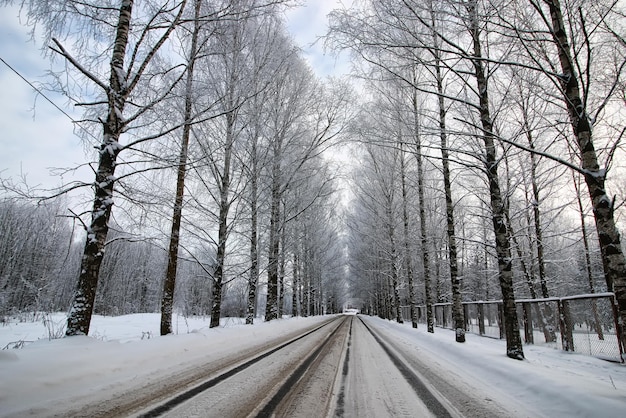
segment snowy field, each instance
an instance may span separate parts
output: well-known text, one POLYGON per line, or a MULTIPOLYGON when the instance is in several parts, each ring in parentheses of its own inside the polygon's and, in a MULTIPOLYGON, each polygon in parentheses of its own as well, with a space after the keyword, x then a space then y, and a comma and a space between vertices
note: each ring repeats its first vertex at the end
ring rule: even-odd
MULTIPOLYGON (((54 404, 70 398, 75 402, 89 402, 125 387, 131 388, 137 380, 150 381, 201 359, 205 361, 270 339, 278 334, 290 332, 323 321, 325 317, 285 319, 246 327, 240 319, 224 319, 220 328, 208 329, 209 318, 174 317, 175 336, 158 337, 160 316, 156 314, 139 314, 116 317, 94 316, 90 336, 49 340, 49 336, 62 335, 65 322, 64 313, 40 317, 34 322, 14 321, 0 325, 0 347, 20 345, 18 341, 35 341, 17 349, 0 350, 0 416, 19 416, 26 411, 33 416, 48 416, 54 414, 54 404)), ((435 366, 447 369, 450 379, 461 379, 477 389, 477 402, 491 401, 478 394, 488 393, 493 401, 516 404, 521 417, 623 417, 626 410, 626 366, 578 354, 567 353, 547 347, 525 346, 526 361, 509 360, 505 355, 505 341, 468 334, 466 344, 455 344, 453 331, 437 329, 435 334, 428 334, 423 327, 414 331, 409 323, 401 324, 366 316, 367 321, 399 343, 412 349, 435 366)))

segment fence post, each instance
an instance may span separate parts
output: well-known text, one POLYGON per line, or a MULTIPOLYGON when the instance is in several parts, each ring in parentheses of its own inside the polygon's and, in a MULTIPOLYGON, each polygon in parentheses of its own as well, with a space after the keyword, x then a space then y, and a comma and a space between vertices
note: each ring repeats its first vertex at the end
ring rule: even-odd
POLYGON ((477 304, 478 312, 478 317, 479 333, 481 336, 485 334, 485 325, 484 320, 485 322, 484 313, 484 307, 482 303, 477 304))
POLYGON ((559 300, 558 307, 559 305, 559 319, 561 331, 562 345, 564 351, 574 351, 573 333, 572 328, 571 314, 569 308, 569 302, 566 300, 559 300))
POLYGON ((532 321, 532 311, 531 304, 527 302, 522 304, 523 312, 523 318, 525 338, 525 342, 528 344, 534 344, 534 339, 532 321))

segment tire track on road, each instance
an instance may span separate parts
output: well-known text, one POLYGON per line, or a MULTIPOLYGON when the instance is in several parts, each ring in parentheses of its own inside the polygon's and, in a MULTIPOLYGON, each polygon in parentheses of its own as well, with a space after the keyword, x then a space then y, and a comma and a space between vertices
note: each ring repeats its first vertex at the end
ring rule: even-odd
POLYGON ((406 361, 369 326, 359 317, 359 321, 367 330, 384 351, 395 366, 414 391, 434 416, 444 418, 461 417, 462 415, 422 376, 415 370, 408 365, 406 361))
POLYGON ((301 340, 309 336, 327 326, 336 322, 339 318, 334 319, 324 323, 296 337, 244 362, 241 364, 200 383, 182 392, 153 408, 139 414, 138 417, 143 418, 152 418, 162 416, 176 407, 193 398, 224 381, 238 374, 259 362, 301 340))

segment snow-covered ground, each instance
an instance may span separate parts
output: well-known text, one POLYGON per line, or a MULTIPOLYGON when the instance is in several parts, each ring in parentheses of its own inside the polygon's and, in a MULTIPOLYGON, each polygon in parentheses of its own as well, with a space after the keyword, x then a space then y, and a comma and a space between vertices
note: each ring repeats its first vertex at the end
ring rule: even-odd
POLYGON ((506 341, 466 333, 467 341, 463 344, 456 343, 453 331, 436 328, 434 334, 428 334, 423 326, 416 332, 409 323, 403 325, 377 318, 367 319, 405 349, 414 350, 422 361, 431 364, 434 369, 443 371, 440 375, 450 381, 465 381, 476 395, 477 402, 487 400, 510 406, 523 417, 559 417, 620 418, 626 416, 626 365, 583 355, 535 345, 524 345, 525 361, 512 360, 505 356, 506 341))
MULTIPOLYGON (((25 411, 34 416, 46 416, 54 413, 54 406, 70 398, 75 402, 90 402, 126 387, 130 388, 140 379, 145 382, 164 376, 180 368, 193 366, 195 361, 206 361, 272 339, 277 335, 291 332, 324 321, 324 317, 286 319, 246 326, 238 319, 223 319, 222 327, 209 329, 209 318, 194 318, 174 317, 174 328, 177 334, 164 337, 158 336, 160 318, 158 314, 140 314, 115 317, 94 316, 90 336, 49 340, 49 335, 62 334, 65 318, 64 314, 53 314, 32 322, 10 322, 0 326, 0 349, 17 341, 36 341, 18 349, 0 350, 0 416, 18 416, 25 411)), ((521 416, 567 416, 622 417, 626 408, 626 366, 581 355, 538 346, 525 346, 526 361, 509 360, 505 355, 505 342, 469 334, 465 344, 455 344, 453 331, 437 329, 435 334, 427 334, 423 328, 414 331, 409 324, 400 324, 369 317, 368 321, 401 344, 413 349, 436 366, 448 369, 450 378, 471 382, 479 393, 489 393, 496 402, 516 402, 521 416)), ((477 396, 477 402, 485 402, 483 398, 477 396)))

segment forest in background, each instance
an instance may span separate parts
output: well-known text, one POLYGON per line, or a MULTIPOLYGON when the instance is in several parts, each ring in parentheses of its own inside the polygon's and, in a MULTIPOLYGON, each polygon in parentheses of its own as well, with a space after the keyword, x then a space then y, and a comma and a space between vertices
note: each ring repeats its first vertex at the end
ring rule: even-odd
MULTIPOLYGON (((614 290, 624 318, 624 250, 618 237, 626 189, 624 167, 626 33, 623 1, 490 0, 360 1, 329 14, 328 49, 351 53, 354 80, 318 79, 285 30, 282 1, 183 1, 157 5, 149 1, 97 3, 53 2, 54 10, 37 1, 24 2, 30 19, 45 24, 50 56, 68 61, 72 83, 59 73, 49 87, 65 91, 72 102, 86 109, 77 131, 92 150, 89 162, 98 180, 46 192, 56 198, 36 199, 14 182, 3 180, 5 195, 0 206, 0 314, 6 316, 26 310, 76 310, 77 284, 93 283, 93 312, 110 315, 163 311, 162 334, 172 307, 188 315, 235 316, 276 318, 283 314, 306 315, 340 311, 346 303, 397 320, 417 318, 401 318, 401 306, 454 301, 457 330, 462 322, 461 301, 548 297, 614 290), (91 190, 80 203, 63 195, 78 188, 91 190)), ((507 314, 507 355, 523 357, 512 309, 507 314)))

